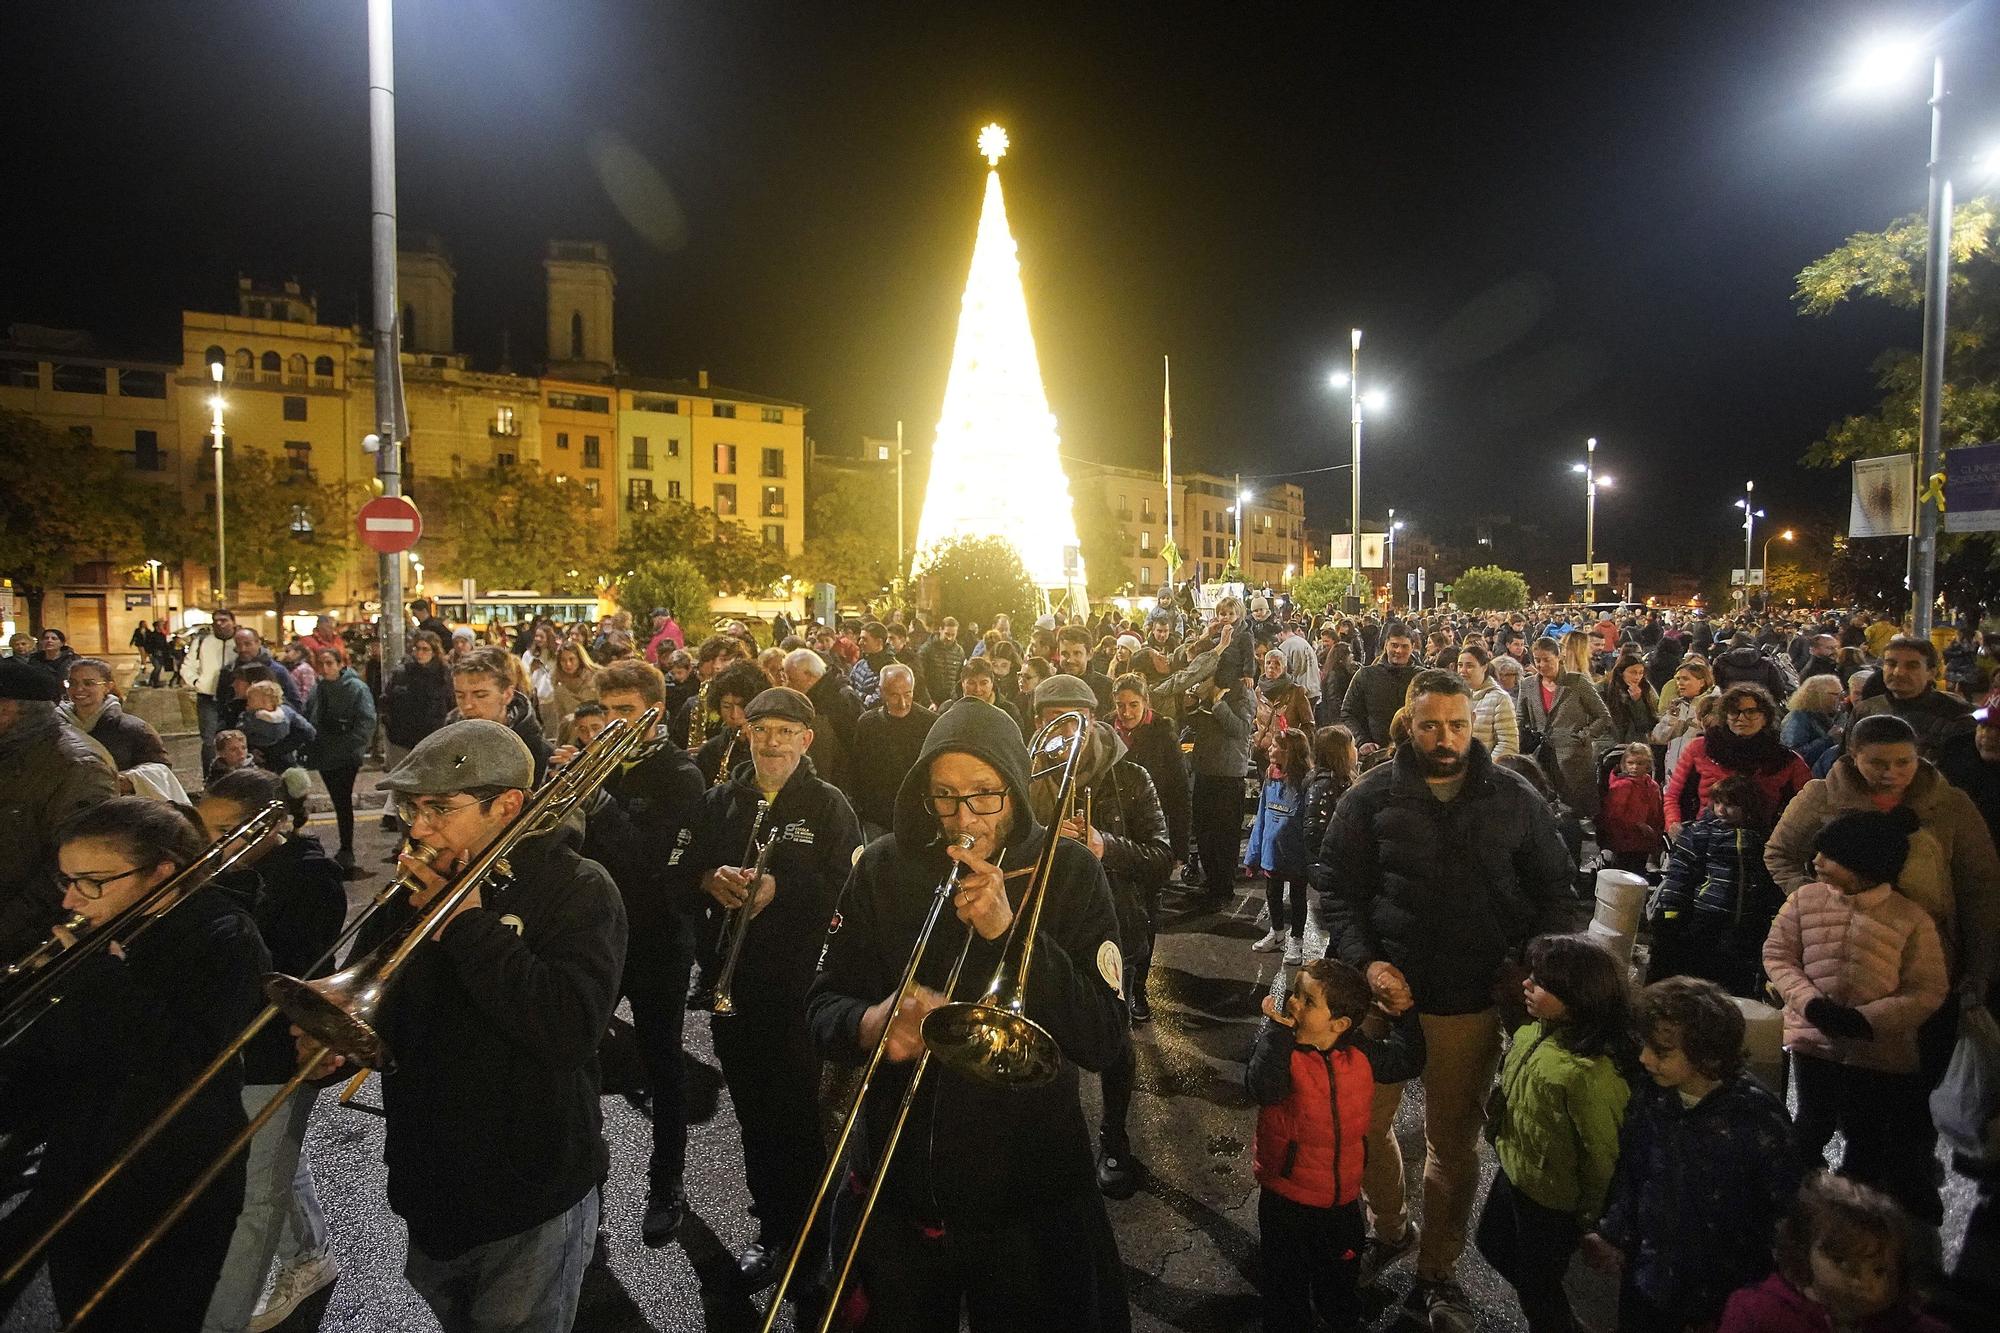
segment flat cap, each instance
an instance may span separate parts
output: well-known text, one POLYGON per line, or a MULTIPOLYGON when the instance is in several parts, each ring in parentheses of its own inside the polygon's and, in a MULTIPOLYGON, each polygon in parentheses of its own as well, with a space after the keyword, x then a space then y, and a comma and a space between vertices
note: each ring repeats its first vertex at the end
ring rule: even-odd
POLYGON ((448 724, 421 740, 392 772, 378 782, 380 789, 407 795, 437 795, 485 787, 529 789, 533 785, 534 761, 528 746, 507 726, 487 720, 469 719, 448 724))
POLYGON ((61 699, 62 687, 55 674, 21 657, 0 658, 0 699, 49 702, 54 703, 61 699))
POLYGON ((816 722, 816 711, 810 699, 799 691, 780 686, 765 689, 753 698, 745 711, 746 721, 753 722, 766 717, 777 717, 809 728, 816 722))
POLYGON ((1038 711, 1046 707, 1083 708, 1095 711, 1098 706, 1097 698, 1089 683, 1074 675, 1056 674, 1041 682, 1035 689, 1033 696, 1033 707, 1038 711))

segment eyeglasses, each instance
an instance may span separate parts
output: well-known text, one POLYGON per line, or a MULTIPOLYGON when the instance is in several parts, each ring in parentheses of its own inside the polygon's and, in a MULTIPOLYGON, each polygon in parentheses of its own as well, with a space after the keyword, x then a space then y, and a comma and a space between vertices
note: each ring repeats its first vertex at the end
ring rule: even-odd
POLYGON ((1728 716, 1735 718, 1762 717, 1765 710, 1760 707, 1752 706, 1747 708, 1736 708, 1728 710, 1728 716))
POLYGON ((963 807, 976 816, 991 816, 999 814, 1004 807, 1008 794, 1005 790, 975 792, 962 795, 934 793, 928 798, 931 808, 940 818, 949 817, 963 807))
POLYGON ((107 887, 123 879, 144 873, 145 867, 136 867, 114 875, 102 876, 66 876, 58 873, 55 878, 56 885, 65 893, 73 888, 84 900, 93 901, 101 899, 107 887))
POLYGON ((427 821, 434 826, 456 811, 480 803, 476 797, 443 805, 422 804, 415 800, 399 799, 395 801, 395 809, 398 816, 405 824, 413 828, 421 821, 427 821))

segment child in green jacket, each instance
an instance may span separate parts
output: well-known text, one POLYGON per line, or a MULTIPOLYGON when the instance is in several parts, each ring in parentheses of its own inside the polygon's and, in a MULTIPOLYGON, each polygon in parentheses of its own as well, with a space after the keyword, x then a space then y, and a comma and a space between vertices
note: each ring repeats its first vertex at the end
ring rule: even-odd
POLYGON ((1562 1281, 1576 1247, 1600 1213, 1617 1164, 1620 1127, 1631 1091, 1619 1063, 1629 1057, 1632 1007, 1624 967, 1605 949, 1581 936, 1541 936, 1529 944, 1524 999, 1531 1022, 1515 1032, 1500 1073, 1501 1106, 1491 1122, 1499 1165, 1477 1230, 1476 1245, 1500 1275, 1515 1288, 1532 1333, 1576 1328, 1562 1281))

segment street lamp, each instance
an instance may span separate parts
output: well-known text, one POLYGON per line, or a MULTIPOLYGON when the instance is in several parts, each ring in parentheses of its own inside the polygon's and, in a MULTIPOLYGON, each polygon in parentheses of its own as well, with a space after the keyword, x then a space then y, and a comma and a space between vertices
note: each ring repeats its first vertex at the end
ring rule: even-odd
POLYGON ((1254 492, 1241 488, 1239 472, 1236 503, 1229 507, 1235 518, 1235 536, 1236 558, 1239 575, 1247 587, 1249 581, 1247 577, 1248 554, 1244 544, 1244 512, 1248 503, 1254 496, 1254 492))
POLYGON ((1744 510, 1745 550, 1745 560, 1743 586, 1743 607, 1746 614, 1750 605, 1750 578, 1754 520, 1765 516, 1764 510, 1754 508, 1754 480, 1746 481, 1746 491, 1743 499, 1733 502, 1733 506, 1744 510))
POLYGON ((211 399, 214 460, 216 537, 216 605, 223 605, 227 598, 225 505, 224 500, 224 434, 222 386, 224 370, 221 360, 211 361, 209 368, 214 389, 211 399))
POLYGON ((1351 494, 1350 605, 1358 609, 1358 595, 1355 591, 1361 584, 1361 467, 1362 409, 1364 402, 1374 411, 1386 401, 1378 394, 1363 394, 1360 386, 1358 355, 1363 331, 1355 327, 1350 333, 1350 370, 1336 373, 1331 379, 1335 387, 1346 386, 1350 399, 1351 469, 1351 494))
POLYGON ((1394 578, 1395 566, 1394 557, 1396 533, 1404 523, 1394 519, 1395 509, 1388 508, 1389 521, 1386 536, 1387 551, 1386 560, 1386 580, 1392 602, 1395 586, 1394 578))
POLYGON ((1585 463, 1572 463, 1572 470, 1586 477, 1586 545, 1585 580, 1587 587, 1586 602, 1595 603, 1594 546, 1594 516, 1597 491, 1600 486, 1611 486, 1613 478, 1596 474, 1594 465, 1597 440, 1591 436, 1587 441, 1587 457, 1585 463))
POLYGON ((1786 529, 1778 533, 1767 537, 1763 543, 1760 564, 1765 573, 1763 599, 1763 607, 1768 612, 1770 599, 1769 576, 1769 548, 1773 540, 1783 540, 1790 544, 1795 535, 1791 529, 1786 529))

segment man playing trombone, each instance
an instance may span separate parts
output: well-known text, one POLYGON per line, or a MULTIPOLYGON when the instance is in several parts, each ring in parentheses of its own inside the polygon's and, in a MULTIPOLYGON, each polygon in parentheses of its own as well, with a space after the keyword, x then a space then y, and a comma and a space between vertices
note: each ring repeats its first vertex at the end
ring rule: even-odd
MULTIPOLYGON (((975 1333, 1029 1329, 1122 1330, 1129 1327, 1121 1264, 1096 1181, 1090 1138, 1078 1100, 1078 1068, 1101 1071, 1121 1056, 1129 1040, 1119 928, 1103 869, 1087 847, 1065 838, 1053 849, 1025 994, 1008 996, 1061 1050, 1051 1080, 999 1086, 942 1060, 930 1062, 888 1173, 878 1212, 862 1237, 859 1270, 872 1328, 943 1332, 960 1328, 961 1310, 975 1333)), ((1030 758, 1009 716, 975 699, 943 713, 897 797, 894 832, 863 851, 829 927, 822 967, 807 1002, 818 1050, 831 1060, 859 1064, 886 1041, 884 1075, 860 1104, 865 1146, 854 1172, 866 1180, 883 1153, 916 1058, 925 1050, 924 1018, 948 1001, 979 998, 1000 965, 1028 879, 1050 836, 1029 806, 1030 758), (899 984, 942 879, 961 866, 949 904, 963 928, 946 920, 917 965, 915 991, 897 1006, 899 984), (962 947, 965 951, 957 988, 943 994, 962 947)))
MULTIPOLYGON (((576 827, 566 823, 545 834, 529 834, 507 850, 508 873, 475 889, 408 959, 375 1024, 395 1062, 382 1079, 388 1202, 409 1224, 406 1276, 449 1330, 569 1330, 597 1230, 598 1188, 607 1171, 595 1053, 619 991, 628 928, 617 890, 604 868, 578 854, 576 827)), ((413 843, 399 859, 399 872, 424 888, 381 913, 356 950, 384 937, 398 938, 459 871, 494 844, 521 811, 533 779, 534 759, 518 736, 498 722, 465 719, 425 738, 379 785, 394 794, 413 843)), ((302 1055, 317 1048, 301 1035, 302 1055)), ((328 1056, 323 1071, 343 1063, 328 1056)))

